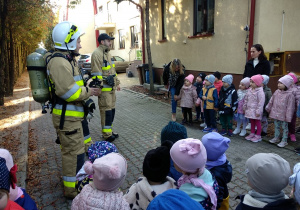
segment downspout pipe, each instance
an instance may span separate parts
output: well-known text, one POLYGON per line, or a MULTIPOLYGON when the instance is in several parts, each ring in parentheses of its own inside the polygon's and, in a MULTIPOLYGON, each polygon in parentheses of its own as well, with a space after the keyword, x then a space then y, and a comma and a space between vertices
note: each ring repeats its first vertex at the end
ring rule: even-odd
POLYGON ((255 8, 256 0, 251 0, 251 4, 250 19, 250 25, 249 36, 248 53, 248 61, 251 57, 251 48, 253 45, 254 32, 254 28, 255 12, 255 8))
POLYGON ((67 6, 66 17, 66 21, 68 21, 68 16, 69 4, 69 0, 67 0, 67 6))
POLYGON ((145 64, 145 42, 144 27, 144 16, 143 9, 141 5, 136 3, 132 1, 129 1, 138 7, 141 13, 141 23, 142 39, 142 52, 143 60, 143 64, 145 64))
MULTIPOLYGON (((94 20, 95 18, 95 14, 96 16, 98 12, 97 9, 97 0, 93 0, 93 4, 94 14, 94 20)), ((95 30, 96 41, 96 45, 98 48, 99 45, 98 40, 99 34, 99 30, 95 30)))

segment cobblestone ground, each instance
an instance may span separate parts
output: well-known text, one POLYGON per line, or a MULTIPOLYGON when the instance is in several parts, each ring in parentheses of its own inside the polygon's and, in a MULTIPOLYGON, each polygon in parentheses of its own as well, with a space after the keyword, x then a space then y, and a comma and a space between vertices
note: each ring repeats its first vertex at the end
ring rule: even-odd
MULTIPOLYGON (((118 148, 120 153, 128 160, 128 171, 126 179, 121 188, 124 191, 130 187, 142 174, 142 165, 145 154, 150 149, 154 148, 160 144, 160 130, 169 122, 171 115, 171 109, 170 105, 152 99, 142 94, 125 89, 117 93, 116 116, 114 126, 114 130, 119 133, 119 138, 114 142, 118 148)), ((33 160, 28 166, 29 174, 35 174, 28 178, 28 182, 27 189, 36 201, 40 209, 69 209, 72 202, 63 197, 61 176, 61 158, 59 146, 54 143, 56 136, 51 121, 51 117, 49 113, 45 115, 40 114, 40 105, 32 100, 30 103, 30 120, 29 127, 30 131, 29 136, 35 136, 37 141, 31 141, 29 137, 29 155, 34 156, 33 160)), ((253 143, 245 140, 240 137, 232 137, 230 147, 227 152, 227 158, 232 163, 233 169, 233 178, 229 185, 230 195, 230 208, 234 210, 239 201, 234 198, 240 194, 245 194, 249 189, 247 183, 244 165, 246 160, 251 156, 257 153, 264 152, 273 152, 278 154, 289 161, 292 168, 299 160, 299 156, 295 155, 291 148, 285 148, 281 149, 264 141, 257 143, 253 143)), ((90 128, 93 141, 97 141, 101 140, 101 134, 99 110, 96 110, 96 115, 90 122, 90 128)), ((204 135, 197 124, 187 128, 188 136, 200 139, 204 135)), ((286 192, 291 190, 287 187, 286 192)), ((97 102, 96 97, 93 101, 97 102)))

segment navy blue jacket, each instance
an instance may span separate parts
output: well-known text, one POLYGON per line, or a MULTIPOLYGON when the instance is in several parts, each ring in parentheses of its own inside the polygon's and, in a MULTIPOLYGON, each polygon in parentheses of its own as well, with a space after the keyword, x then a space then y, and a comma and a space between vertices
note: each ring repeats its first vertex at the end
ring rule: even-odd
POLYGON ((203 82, 197 83, 199 82, 195 82, 194 85, 196 87, 197 95, 199 96, 200 93, 203 87, 203 82))
POLYGON ((223 86, 221 89, 219 95, 218 106, 220 115, 221 114, 233 114, 236 109, 237 109, 238 103, 237 98, 238 100, 237 92, 233 84, 231 84, 231 86, 227 89, 225 90, 223 86), (224 105, 229 102, 227 100, 231 101, 230 102, 230 108, 228 105, 224 105))

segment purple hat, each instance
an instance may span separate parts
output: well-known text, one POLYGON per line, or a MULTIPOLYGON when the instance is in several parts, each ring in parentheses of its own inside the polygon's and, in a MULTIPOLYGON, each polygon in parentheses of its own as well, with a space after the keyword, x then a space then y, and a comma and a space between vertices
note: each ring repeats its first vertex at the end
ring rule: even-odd
POLYGON ((278 80, 280 82, 288 88, 290 88, 291 85, 293 85, 294 81, 292 77, 290 75, 286 75, 282 77, 278 80))
POLYGON ((244 84, 246 87, 247 88, 249 88, 250 84, 250 78, 248 77, 244 77, 246 78, 243 78, 240 82, 244 84))
POLYGON ((91 145, 90 146, 88 149, 88 156, 89 160, 93 163, 95 160, 96 159, 108 154, 112 152, 118 153, 118 151, 115 145, 112 143, 105 141, 99 141, 91 145))
POLYGON ((206 162, 207 158, 206 150, 201 141, 197 139, 189 138, 181 140, 180 140, 175 143, 172 147, 170 151, 170 154, 173 161, 180 169, 186 172, 193 173, 194 173, 199 169, 201 174, 202 173, 205 167, 206 162))

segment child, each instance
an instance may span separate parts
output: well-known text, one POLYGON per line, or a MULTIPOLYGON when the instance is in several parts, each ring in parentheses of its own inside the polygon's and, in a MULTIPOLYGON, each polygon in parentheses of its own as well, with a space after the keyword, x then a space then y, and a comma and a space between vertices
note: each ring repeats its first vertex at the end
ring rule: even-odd
POLYGON ((251 125, 251 134, 246 137, 246 140, 250 140, 253 142, 258 142, 262 140, 261 135, 261 122, 263 111, 263 109, 265 98, 262 86, 263 78, 259 73, 258 75, 252 76, 250 80, 250 84, 251 88, 248 91, 245 97, 245 102, 243 108, 245 112, 245 117, 249 119, 250 119, 251 125), (255 126, 257 126, 257 131, 255 135, 255 132, 255 126))
POLYGON ((292 174, 289 178, 289 185, 293 186, 290 197, 292 197, 296 199, 298 208, 296 209, 299 209, 300 207, 300 172, 300 163, 298 163, 294 166, 293 171, 293 176, 292 174))
POLYGON ((0 199, 0 209, 3 210, 25 210, 21 206, 9 199, 9 193, 11 186, 11 182, 10 171, 8 170, 6 161, 4 158, 0 157, 0 199))
POLYGON ((124 196, 125 200, 129 203, 131 209, 146 209, 149 204, 155 197, 155 196, 160 194, 169 189, 176 189, 175 180, 167 176, 169 172, 170 164, 170 149, 164 146, 161 146, 151 150, 146 154, 143 164, 143 175, 146 177, 140 177, 136 183, 131 186, 124 196))
POLYGON ((213 84, 215 80, 215 76, 211 74, 205 77, 205 86, 201 91, 199 97, 203 102, 204 113, 205 121, 207 125, 207 127, 203 129, 203 132, 217 132, 216 120, 215 115, 215 110, 217 110, 218 102, 218 94, 217 90, 214 86, 213 84))
POLYGON ((126 160, 123 156, 118 153, 113 152, 99 158, 98 158, 92 163, 88 161, 84 163, 84 168, 87 173, 93 176, 93 183, 89 183, 88 185, 85 185, 80 194, 75 197, 72 203, 71 209, 74 210, 99 209, 119 209, 126 210, 130 209, 129 205, 123 197, 123 193, 117 189, 123 184, 125 179, 127 171, 127 164, 126 160))
POLYGON ((176 101, 177 100, 181 99, 180 106, 182 107, 183 111, 184 119, 182 120, 182 124, 188 123, 188 125, 191 125, 192 123, 192 108, 196 102, 197 98, 196 86, 195 88, 192 84, 194 77, 192 74, 190 74, 185 78, 184 83, 180 91, 180 94, 176 97, 176 101), (189 116, 189 121, 187 118, 187 113, 189 116))
MULTIPOLYGON (((187 137, 187 132, 186 128, 182 125, 178 124, 180 123, 170 121, 162 130, 161 133, 161 145, 168 146, 170 150, 172 146, 172 145, 181 139, 186 139, 187 137), (173 143, 168 143, 168 141, 170 141, 173 143)), ((170 169, 168 175, 168 176, 172 178, 176 181, 182 176, 182 173, 179 172, 175 169, 174 164, 171 158, 170 159, 170 169)))
POLYGON ((204 210, 204 209, 199 203, 192 199, 184 192, 180 190, 170 189, 161 194, 157 196, 152 200, 147 208, 147 210, 177 210, 175 209, 182 210, 204 210))
MULTIPOLYGON (((91 145, 90 146, 88 149, 88 157, 92 164, 95 160, 95 159, 99 158, 112 152, 118 153, 118 151, 115 145, 112 143, 105 141, 98 141, 91 145)), ((84 165, 79 171, 76 176, 77 181, 76 186, 75 186, 78 192, 79 193, 80 193, 84 186, 88 184, 93 181, 93 179, 92 175, 88 175, 84 169, 84 165)))
POLYGON ((223 85, 223 82, 219 79, 221 79, 221 75, 220 72, 217 71, 212 74, 215 76, 215 80, 213 84, 214 84, 214 85, 217 90, 218 94, 218 96, 223 85))
POLYGON ((188 139, 179 140, 173 145, 170 151, 170 154, 173 161, 176 169, 184 174, 178 181, 178 185, 179 189, 187 193, 190 197, 198 202, 207 210, 215 210, 217 206, 217 197, 219 189, 217 181, 213 177, 209 171, 205 167, 207 157, 206 150, 201 141, 197 139, 188 138, 188 139))
POLYGON ((26 193, 25 189, 21 188, 16 185, 17 181, 16 176, 17 169, 17 165, 14 164, 12 155, 10 153, 8 150, 0 148, 0 157, 5 159, 7 168, 10 172, 10 176, 12 181, 12 186, 14 187, 10 187, 9 194, 9 198, 12 202, 13 201, 18 204, 25 209, 36 210, 37 210, 37 208, 36 204, 30 196, 26 193))
MULTIPOLYGON (((294 95, 295 99, 295 106, 297 107, 299 99, 300 99, 300 87, 298 81, 299 81, 298 77, 295 73, 291 72, 287 75, 290 75, 293 79, 294 83, 291 87, 291 89, 294 95)), ((296 141, 295 131, 296 129, 296 109, 293 116, 293 117, 291 121, 288 125, 289 132, 289 136, 291 140, 292 141, 296 141)))
POLYGON ((245 96, 247 93, 248 89, 250 85, 250 78, 248 77, 245 78, 240 81, 240 83, 239 88, 237 92, 238 99, 238 108, 234 116, 234 118, 237 122, 237 124, 236 128, 233 132, 233 134, 237 134, 240 133, 239 136, 245 136, 247 132, 246 129, 246 125, 247 127, 248 120, 245 116, 245 113, 243 109, 244 102, 245 96), (241 124, 243 124, 242 131, 240 129, 241 124))
POLYGON ((291 76, 287 75, 282 77, 278 80, 278 90, 276 90, 274 94, 271 98, 267 106, 266 105, 266 110, 269 114, 269 117, 275 120, 274 122, 275 126, 275 137, 268 142, 272 143, 277 143, 281 140, 279 140, 280 132, 280 128, 282 125, 283 133, 281 142, 276 146, 281 147, 285 147, 288 143, 287 144, 288 132, 288 123, 291 122, 294 113, 295 107, 295 98, 292 92, 293 91, 289 89, 293 83, 293 80, 291 76))
MULTIPOLYGON (((203 83, 205 79, 206 75, 205 73, 200 73, 197 77, 195 83, 194 84, 195 88, 196 86, 197 96, 199 96, 200 93, 203 87, 203 83)), ((197 100, 198 102, 199 100, 199 104, 200 105, 196 106, 196 117, 194 121, 195 122, 199 122, 200 115, 201 115, 201 119, 203 123, 204 121, 204 119, 203 106, 201 102, 202 102, 200 98, 198 97, 197 100)))
POLYGON ((216 179, 218 183, 219 187, 218 202, 218 207, 222 209, 229 209, 229 193, 227 185, 231 180, 232 176, 232 167, 230 163, 227 159, 225 153, 229 147, 230 139, 223 136, 216 132, 212 132, 207 134, 202 137, 202 142, 205 148, 206 148, 207 156, 206 169, 208 169, 216 179))
POLYGON ((255 210, 263 209, 270 210, 296 210, 295 201, 287 197, 282 190, 288 185, 289 177, 291 173, 289 163, 277 154, 269 153, 258 153, 249 158, 246 162, 246 171, 248 179, 248 184, 252 189, 245 195, 240 197, 241 201, 236 210, 252 209, 255 210))
POLYGON ((232 130, 232 124, 233 114, 237 108, 237 93, 233 84, 232 83, 233 79, 232 75, 227 75, 222 78, 223 86, 221 89, 219 96, 218 103, 219 114, 222 127, 222 129, 220 133, 222 135, 226 135, 226 134, 231 137, 233 135, 232 130))
POLYGON ((269 102, 272 95, 272 91, 271 90, 267 85, 269 81, 269 76, 265 75, 262 75, 263 79, 263 90, 265 94, 265 100, 263 112, 263 116, 261 121, 262 125, 262 129, 261 136, 265 136, 267 135, 268 123, 268 112, 265 110, 266 106, 269 102))

